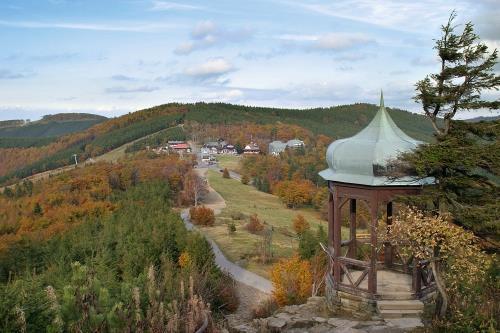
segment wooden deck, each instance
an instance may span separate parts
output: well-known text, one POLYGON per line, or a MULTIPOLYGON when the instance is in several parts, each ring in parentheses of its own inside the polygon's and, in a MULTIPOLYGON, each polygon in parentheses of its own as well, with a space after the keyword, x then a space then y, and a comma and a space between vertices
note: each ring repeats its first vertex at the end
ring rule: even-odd
MULTIPOLYGON (((409 297, 413 293, 412 288, 412 277, 411 275, 393 271, 391 270, 377 270, 377 294, 384 298, 387 296, 399 294, 402 295, 407 293, 409 297)), ((353 278, 356 279, 361 275, 362 271, 358 270, 350 270, 350 273, 353 278)), ((360 288, 364 289, 368 289, 368 280, 364 279, 359 286, 360 288)))

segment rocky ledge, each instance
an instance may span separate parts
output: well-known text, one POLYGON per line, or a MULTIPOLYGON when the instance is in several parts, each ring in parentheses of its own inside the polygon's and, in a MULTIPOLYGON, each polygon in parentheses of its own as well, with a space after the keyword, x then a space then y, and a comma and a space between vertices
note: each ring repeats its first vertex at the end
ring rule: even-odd
POLYGON ((329 315, 324 297, 310 297, 306 304, 286 306, 282 308, 272 316, 267 318, 255 319, 252 322, 230 327, 230 331, 236 333, 292 332, 300 332, 321 333, 325 332, 344 333, 355 333, 386 332, 391 333, 410 332, 423 327, 421 320, 417 318, 383 319, 377 318, 367 321, 356 320, 352 318, 343 317, 339 316, 333 317, 329 315))

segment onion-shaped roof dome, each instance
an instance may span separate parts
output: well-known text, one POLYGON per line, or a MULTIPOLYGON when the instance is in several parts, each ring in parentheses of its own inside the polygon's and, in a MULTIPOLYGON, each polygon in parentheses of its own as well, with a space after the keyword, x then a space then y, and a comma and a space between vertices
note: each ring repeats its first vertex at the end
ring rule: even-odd
POLYGON ((405 134, 393 121, 384 106, 383 93, 381 93, 380 106, 378 111, 368 126, 355 135, 351 137, 334 141, 327 149, 326 158, 329 168, 320 172, 319 175, 326 180, 338 182, 375 186, 417 186, 432 183, 433 179, 429 178, 423 179, 407 176, 395 179, 384 176, 389 161, 397 159, 399 154, 413 150, 422 142, 414 139, 405 134))

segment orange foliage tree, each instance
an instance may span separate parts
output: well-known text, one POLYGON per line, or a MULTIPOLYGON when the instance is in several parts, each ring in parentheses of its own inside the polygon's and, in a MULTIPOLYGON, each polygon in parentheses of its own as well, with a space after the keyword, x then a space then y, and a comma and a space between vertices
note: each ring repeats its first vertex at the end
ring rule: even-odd
POLYGON ((293 227, 295 232, 299 235, 303 234, 305 231, 310 229, 310 225, 309 224, 306 220, 302 214, 297 214, 293 220, 293 227))
POLYGON ((273 266, 271 273, 271 278, 273 285, 273 296, 278 304, 281 306, 289 304, 299 304, 304 303, 311 294, 313 281, 311 273, 311 268, 309 262, 306 260, 302 260, 296 255, 291 258, 281 260, 273 266))
POLYGON ((190 217, 192 222, 197 225, 208 226, 213 226, 215 222, 215 217, 213 209, 203 206, 195 206, 190 208, 190 217))
POLYGON ((259 219, 257 214, 252 214, 250 217, 249 222, 246 226, 246 228, 249 232, 253 233, 257 233, 261 232, 264 228, 264 227, 263 223, 259 219))
POLYGON ((308 180, 290 180, 288 181, 279 182, 275 187, 274 193, 280 198, 282 202, 286 204, 290 208, 295 208, 306 204, 310 204, 314 194, 315 188, 312 182, 308 180))

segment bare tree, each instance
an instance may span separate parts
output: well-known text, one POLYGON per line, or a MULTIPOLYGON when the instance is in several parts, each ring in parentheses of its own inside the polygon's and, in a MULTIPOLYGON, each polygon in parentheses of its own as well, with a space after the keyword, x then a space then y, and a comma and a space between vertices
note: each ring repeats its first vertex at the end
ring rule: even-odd
POLYGON ((193 201, 195 206, 197 206, 200 199, 208 192, 208 188, 206 180, 202 177, 199 176, 196 172, 191 170, 185 175, 184 180, 184 190, 190 200, 193 201))

